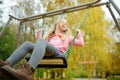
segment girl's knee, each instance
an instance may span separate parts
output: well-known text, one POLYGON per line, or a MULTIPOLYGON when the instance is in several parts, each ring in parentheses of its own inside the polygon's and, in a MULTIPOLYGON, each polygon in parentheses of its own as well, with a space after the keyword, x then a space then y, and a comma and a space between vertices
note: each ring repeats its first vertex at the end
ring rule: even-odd
POLYGON ((41 45, 43 45, 47 43, 48 42, 44 39, 39 39, 36 43, 36 44, 41 45))
POLYGON ((22 44, 26 45, 27 44, 28 45, 32 43, 30 41, 26 41, 22 44))
POLYGON ((34 44, 33 43, 29 41, 25 41, 23 44, 23 47, 28 48, 33 48, 34 46, 34 44))

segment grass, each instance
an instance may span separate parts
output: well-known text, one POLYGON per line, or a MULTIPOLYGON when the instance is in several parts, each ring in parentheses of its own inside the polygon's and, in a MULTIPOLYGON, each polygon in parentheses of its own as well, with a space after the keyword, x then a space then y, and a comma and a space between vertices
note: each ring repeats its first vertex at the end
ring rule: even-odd
POLYGON ((109 78, 106 80, 120 80, 120 78, 109 78))

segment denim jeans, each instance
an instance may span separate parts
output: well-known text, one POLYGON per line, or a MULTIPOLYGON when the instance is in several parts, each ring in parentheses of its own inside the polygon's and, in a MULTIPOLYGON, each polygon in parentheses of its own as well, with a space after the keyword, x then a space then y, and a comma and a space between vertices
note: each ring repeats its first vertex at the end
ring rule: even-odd
POLYGON ((53 56, 61 56, 62 54, 59 50, 52 45, 50 43, 43 39, 41 39, 37 41, 36 42, 35 44, 31 42, 27 41, 22 44, 19 48, 17 48, 7 60, 8 61, 9 61, 11 65, 14 65, 22 59, 23 59, 28 52, 32 50, 32 52, 30 60, 28 61, 28 65, 29 64, 35 69, 44 56, 50 56, 48 57, 53 56))

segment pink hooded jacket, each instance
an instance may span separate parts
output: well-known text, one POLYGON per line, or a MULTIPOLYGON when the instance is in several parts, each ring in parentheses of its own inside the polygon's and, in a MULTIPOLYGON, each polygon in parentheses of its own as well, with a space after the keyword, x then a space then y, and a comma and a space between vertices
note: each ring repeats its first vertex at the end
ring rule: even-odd
MULTIPOLYGON (((48 41, 50 43, 56 47, 60 52, 64 54, 66 50, 67 50, 69 46, 71 41, 72 41, 73 37, 68 37, 64 40, 61 39, 62 34, 60 33, 61 34, 56 34, 52 35, 48 41)), ((82 36, 80 32, 78 32, 77 40, 76 38, 73 44, 75 46, 76 46, 80 47, 84 45, 84 41, 82 36)), ((36 38, 37 36, 37 40, 41 38, 41 34, 38 34, 41 32, 38 32, 36 38)))

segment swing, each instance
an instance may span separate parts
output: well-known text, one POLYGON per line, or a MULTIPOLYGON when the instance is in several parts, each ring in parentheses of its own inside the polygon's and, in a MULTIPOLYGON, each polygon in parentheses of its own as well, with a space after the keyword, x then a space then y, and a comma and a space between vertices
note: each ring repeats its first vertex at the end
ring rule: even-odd
MULTIPOLYGON (((65 57, 61 56, 57 57, 45 57, 42 59, 37 67, 40 68, 67 68, 67 59, 65 57)), ((31 57, 26 57, 27 62, 30 58, 31 57)))
MULTIPOLYGON (((67 50, 64 54, 65 55, 54 57, 45 57, 42 59, 37 67, 40 68, 67 68, 68 64, 67 63, 67 59, 70 52, 71 46, 72 48, 72 45, 74 42, 78 34, 76 31, 76 35, 75 33, 74 37, 71 42, 67 50)), ((78 29, 80 29, 85 21, 88 15, 88 13, 89 9, 88 9, 84 16, 82 21, 78 29)), ((27 62, 30 58, 31 57, 26 57, 27 62)))

